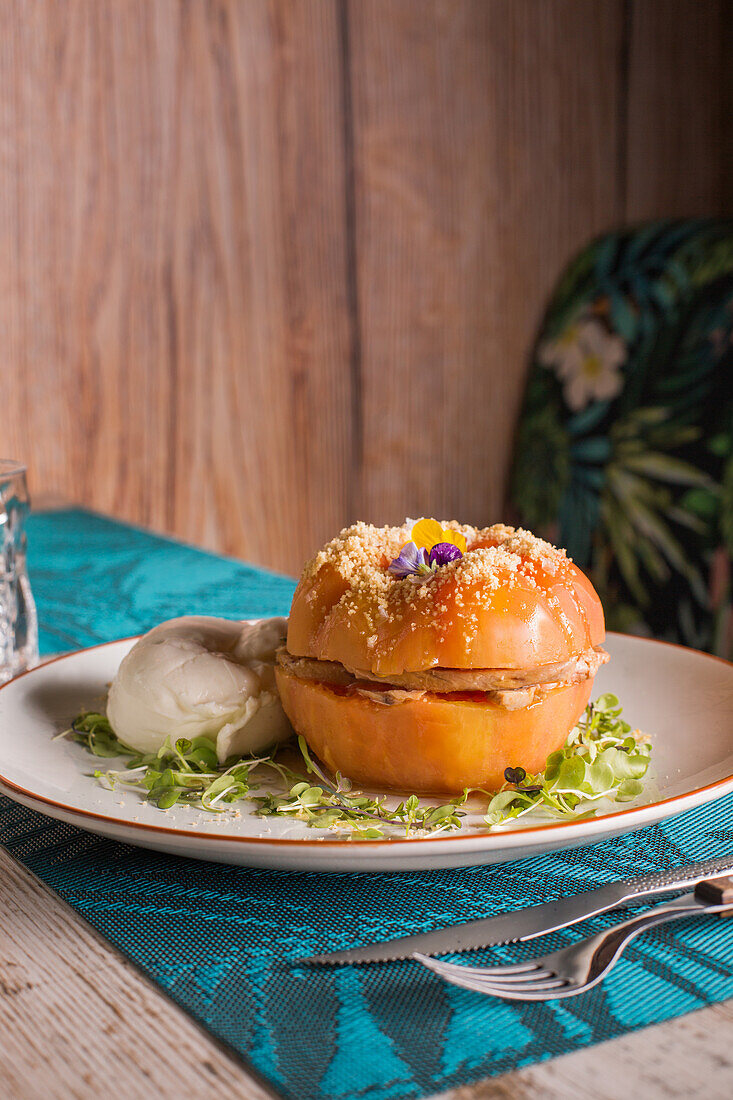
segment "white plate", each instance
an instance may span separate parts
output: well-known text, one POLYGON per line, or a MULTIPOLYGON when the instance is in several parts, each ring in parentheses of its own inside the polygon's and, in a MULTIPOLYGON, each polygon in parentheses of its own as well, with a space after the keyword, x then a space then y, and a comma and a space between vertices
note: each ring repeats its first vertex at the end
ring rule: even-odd
POLYGON ((544 852, 578 846, 637 829, 733 791, 733 664, 685 648, 622 635, 609 635, 607 646, 612 659, 597 675, 593 696, 611 690, 620 697, 627 720, 652 735, 654 776, 639 804, 589 820, 527 827, 521 824, 483 833, 466 826, 459 835, 353 842, 336 833, 319 833, 292 819, 257 818, 239 804, 237 815, 212 816, 185 805, 164 812, 142 801, 135 792, 106 791, 88 774, 99 763, 78 745, 53 738, 81 708, 101 707, 108 684, 135 639, 114 642, 58 658, 15 679, 0 688, 0 792, 47 815, 119 841, 204 860, 296 870, 343 871, 417 870, 509 861, 544 852))

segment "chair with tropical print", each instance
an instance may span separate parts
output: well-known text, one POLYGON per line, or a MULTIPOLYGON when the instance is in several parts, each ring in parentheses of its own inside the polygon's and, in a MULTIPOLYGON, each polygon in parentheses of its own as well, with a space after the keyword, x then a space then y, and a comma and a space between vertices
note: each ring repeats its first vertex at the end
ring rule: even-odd
POLYGON ((696 220, 656 222, 601 238, 582 252, 564 273, 545 316, 533 356, 519 429, 509 495, 522 523, 566 547, 576 562, 590 574, 604 602, 609 628, 673 641, 733 657, 731 562, 733 555, 733 221, 696 220))

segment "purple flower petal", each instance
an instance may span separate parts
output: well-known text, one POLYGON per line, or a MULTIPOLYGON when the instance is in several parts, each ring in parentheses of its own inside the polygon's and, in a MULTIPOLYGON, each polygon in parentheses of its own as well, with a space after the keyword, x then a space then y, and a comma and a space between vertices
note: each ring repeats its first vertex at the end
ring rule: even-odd
POLYGON ((419 548, 414 542, 409 541, 402 548, 399 555, 389 565, 388 570, 391 574, 399 578, 403 578, 412 575, 421 575, 429 571, 429 565, 426 550, 419 548))
POLYGON ((455 544, 445 542, 438 543, 432 547, 429 557, 430 566, 439 567, 448 563, 454 560, 460 559, 463 555, 460 549, 455 544))

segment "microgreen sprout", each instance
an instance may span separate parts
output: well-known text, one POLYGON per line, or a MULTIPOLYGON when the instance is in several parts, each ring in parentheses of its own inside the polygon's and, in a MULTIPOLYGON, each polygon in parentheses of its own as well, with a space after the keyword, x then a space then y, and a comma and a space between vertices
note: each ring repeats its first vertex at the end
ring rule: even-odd
POLYGON ((651 742, 621 718, 622 709, 616 696, 607 692, 588 707, 562 749, 550 754, 543 772, 531 777, 522 767, 506 768, 504 785, 490 800, 484 820, 490 827, 527 815, 571 819, 595 815, 603 799, 619 802, 631 801, 643 791, 642 781, 650 762, 651 742))
POLYGON ((356 839, 374 839, 397 835, 434 834, 461 829, 468 811, 467 800, 481 798, 486 811, 480 822, 491 828, 526 815, 565 819, 595 816, 603 799, 623 803, 640 795, 651 749, 649 741, 621 718, 621 708, 615 695, 604 694, 588 707, 562 749, 549 755, 544 772, 532 775, 519 765, 505 768, 503 786, 496 792, 470 789, 440 805, 422 801, 413 793, 395 805, 387 795, 370 796, 354 789, 348 778, 337 772, 333 777, 311 756, 304 738, 296 738, 301 759, 292 766, 292 749, 279 747, 270 755, 233 757, 220 766, 215 743, 206 737, 168 741, 155 753, 140 753, 121 743, 105 716, 95 711, 78 716, 64 734, 100 758, 127 758, 123 768, 96 769, 93 774, 108 789, 132 789, 163 810, 182 802, 214 814, 227 812, 236 802, 247 801, 258 816, 298 819, 313 829, 344 831, 356 839))
POLYGON ((355 837, 375 840, 396 829, 408 835, 418 832, 434 833, 460 828, 466 793, 440 806, 421 803, 414 794, 394 808, 387 806, 387 795, 373 798, 353 789, 350 781, 339 773, 332 779, 311 756, 303 737, 298 739, 303 771, 294 770, 279 752, 266 756, 233 758, 220 767, 214 742, 205 737, 167 742, 157 753, 139 754, 117 739, 106 717, 96 712, 78 716, 65 734, 97 756, 129 758, 124 768, 97 769, 93 774, 105 787, 133 789, 163 810, 181 802, 214 813, 222 813, 234 803, 246 799, 259 816, 294 817, 317 829, 337 828, 347 830, 355 837), (268 781, 277 783, 279 793, 262 789, 268 781), (317 783, 311 783, 308 776, 315 776, 317 783))
POLYGON ((463 815, 459 808, 466 802, 467 792, 441 806, 424 805, 414 794, 394 808, 387 806, 387 796, 372 798, 352 789, 351 782, 339 773, 332 780, 311 756, 303 737, 298 737, 298 744, 307 772, 319 779, 321 785, 313 786, 306 779, 294 784, 285 795, 269 794, 252 800, 256 805, 258 814, 297 816, 314 828, 348 828, 357 836, 370 839, 384 836, 384 829, 390 827, 404 830, 406 836, 415 831, 440 832, 450 829, 460 829, 463 815))

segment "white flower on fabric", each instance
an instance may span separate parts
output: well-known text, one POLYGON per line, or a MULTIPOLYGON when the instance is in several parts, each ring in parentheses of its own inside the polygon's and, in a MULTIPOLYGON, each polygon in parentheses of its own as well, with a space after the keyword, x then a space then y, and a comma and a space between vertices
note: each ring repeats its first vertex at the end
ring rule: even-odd
POLYGON ((581 410, 594 400, 607 400, 616 397, 623 387, 623 375, 620 368, 627 358, 626 344, 618 335, 609 332, 597 317, 583 316, 572 323, 558 339, 544 342, 538 348, 537 358, 542 365, 553 370, 563 383, 563 395, 569 407, 574 411, 581 410))

